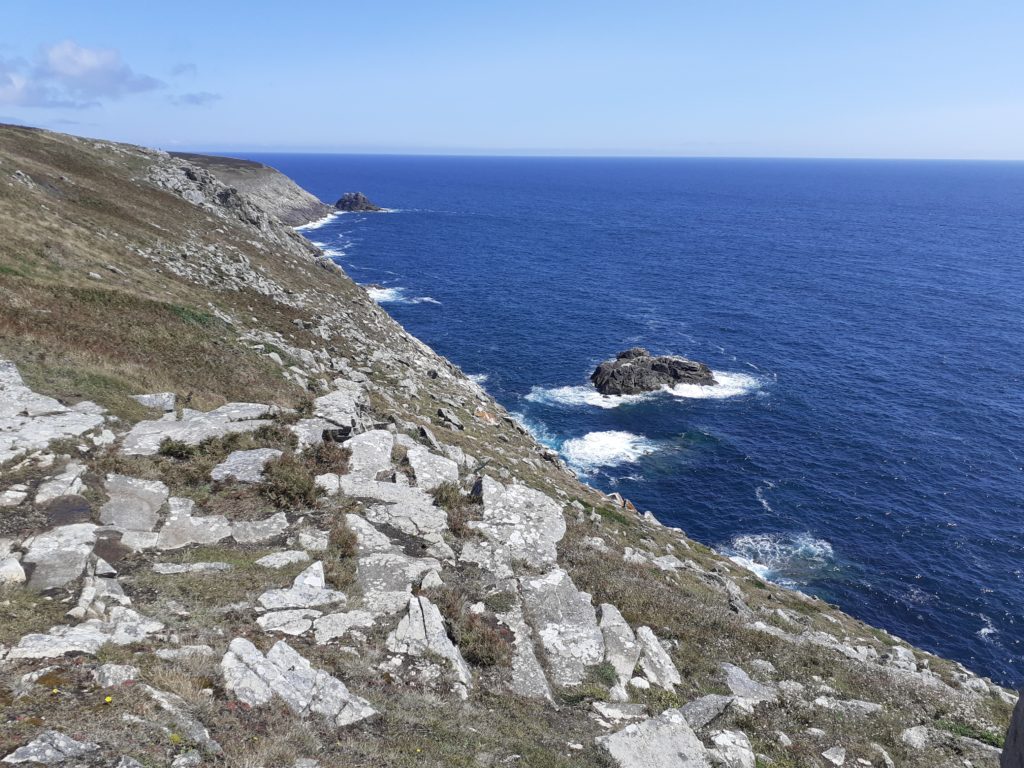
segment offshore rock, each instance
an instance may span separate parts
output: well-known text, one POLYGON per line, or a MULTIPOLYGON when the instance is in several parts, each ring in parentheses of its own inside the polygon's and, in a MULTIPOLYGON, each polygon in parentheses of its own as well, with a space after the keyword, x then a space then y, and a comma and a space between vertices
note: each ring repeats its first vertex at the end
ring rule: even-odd
POLYGON ((677 356, 653 356, 645 349, 638 347, 619 353, 615 359, 601 362, 591 376, 591 382, 602 395, 631 395, 654 391, 680 384, 690 384, 709 386, 717 384, 710 368, 705 364, 677 356))
POLYGON ((340 211, 351 212, 379 212, 383 209, 373 203, 361 192, 350 192, 342 195, 335 204, 335 208, 340 211))

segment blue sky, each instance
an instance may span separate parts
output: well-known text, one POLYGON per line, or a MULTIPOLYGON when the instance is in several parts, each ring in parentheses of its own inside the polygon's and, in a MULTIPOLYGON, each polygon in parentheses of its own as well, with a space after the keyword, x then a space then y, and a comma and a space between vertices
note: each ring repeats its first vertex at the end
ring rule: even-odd
POLYGON ((0 120, 175 149, 376 152, 963 158, 1024 159, 1024 2, 805 1, 548 2, 320 2, 122 2, 118 0, 6 0, 0 30, 0 120))

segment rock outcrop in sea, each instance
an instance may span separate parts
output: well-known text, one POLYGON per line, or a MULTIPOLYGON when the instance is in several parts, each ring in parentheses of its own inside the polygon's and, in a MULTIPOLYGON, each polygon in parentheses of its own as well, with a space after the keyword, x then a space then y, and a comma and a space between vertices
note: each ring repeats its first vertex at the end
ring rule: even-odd
POLYGON ((347 212, 381 212, 383 209, 373 203, 361 192, 349 192, 342 195, 335 204, 335 208, 340 211, 347 212))
MULTIPOLYGON (((809 596, 771 584, 628 503, 583 484, 477 384, 402 328, 335 264, 255 198, 185 158, 131 146, 0 125, 0 700, 4 709, 0 754, 3 764, 118 766, 550 765, 571 768, 834 766, 995 768, 1016 694, 809 596)), ((1013 731, 1004 760, 1017 768, 1018 732, 1013 731)))
POLYGON ((620 353, 613 359, 600 363, 590 377, 597 391, 605 395, 631 395, 654 391, 682 384, 713 386, 717 383, 710 368, 705 364, 677 356, 653 356, 644 348, 636 347, 620 353))

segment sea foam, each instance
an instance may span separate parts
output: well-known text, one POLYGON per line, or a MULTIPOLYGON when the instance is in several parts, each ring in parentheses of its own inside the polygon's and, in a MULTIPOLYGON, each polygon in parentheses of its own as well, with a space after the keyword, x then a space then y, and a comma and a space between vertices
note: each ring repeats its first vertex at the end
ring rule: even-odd
POLYGON ((368 287, 366 290, 372 300, 379 304, 389 303, 410 304, 416 304, 427 303, 439 305, 441 302, 429 296, 419 297, 411 297, 407 295, 406 289, 399 287, 368 287))
POLYGON ((588 433, 582 437, 569 439, 563 443, 561 451, 569 464, 585 473, 601 467, 609 467, 634 462, 658 449, 656 443, 633 433, 622 431, 600 431, 588 433))
POLYGON ((603 395, 590 385, 568 386, 550 388, 534 387, 525 397, 528 401, 552 405, 581 406, 591 406, 608 409, 649 400, 660 393, 665 393, 681 399, 725 399, 744 395, 759 389, 762 384, 757 377, 742 373, 713 371, 718 385, 708 386, 689 384, 681 384, 671 388, 667 387, 657 391, 633 395, 603 395))
POLYGON ((799 584, 818 571, 834 562, 834 554, 832 546, 828 541, 816 538, 808 533, 794 534, 750 534, 736 537, 723 550, 733 562, 753 572, 763 579, 786 584, 799 584))

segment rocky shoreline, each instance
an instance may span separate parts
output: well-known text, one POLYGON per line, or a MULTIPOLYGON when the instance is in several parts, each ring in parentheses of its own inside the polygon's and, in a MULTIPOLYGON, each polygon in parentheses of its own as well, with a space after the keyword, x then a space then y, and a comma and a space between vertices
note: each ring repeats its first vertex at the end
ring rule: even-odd
POLYGON ((996 766, 1015 694, 810 597, 770 584, 619 499, 582 484, 480 387, 398 325, 337 267, 257 199, 209 169, 153 150, 0 126, 0 269, 10 302, 0 310, 0 580, 0 669, 7 720, 0 737, 4 762, 132 767, 142 765, 523 765, 735 768, 811 766, 996 766), (55 218, 69 248, 42 247, 37 234, 50 226, 55 218))

